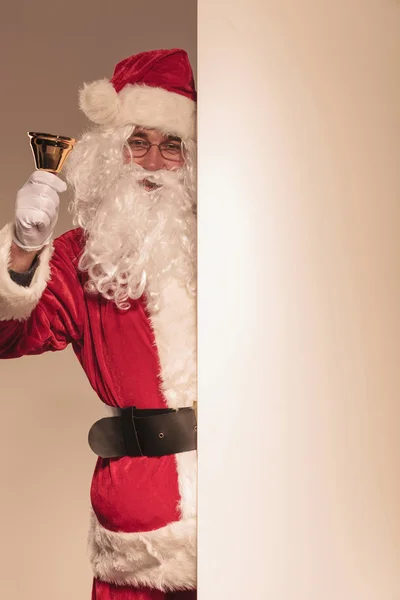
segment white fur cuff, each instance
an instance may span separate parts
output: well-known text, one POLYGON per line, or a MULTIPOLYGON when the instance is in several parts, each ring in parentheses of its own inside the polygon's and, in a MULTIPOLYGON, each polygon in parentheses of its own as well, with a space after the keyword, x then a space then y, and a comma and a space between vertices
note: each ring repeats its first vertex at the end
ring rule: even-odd
POLYGON ((4 321, 9 320, 23 320, 29 317, 31 313, 38 303, 46 287, 50 274, 50 269, 49 264, 52 251, 52 246, 46 246, 41 253, 39 259, 39 263, 30 286, 24 287, 17 284, 11 279, 8 271, 10 259, 10 253, 13 237, 13 225, 11 222, 0 231, 0 320, 4 321))
POLYGON ((194 589, 196 585, 197 562, 196 557, 196 518, 174 522, 162 528, 153 531, 138 533, 113 532, 102 527, 92 512, 89 540, 89 550, 94 576, 98 579, 118 585, 129 586, 144 586, 163 591, 194 589))

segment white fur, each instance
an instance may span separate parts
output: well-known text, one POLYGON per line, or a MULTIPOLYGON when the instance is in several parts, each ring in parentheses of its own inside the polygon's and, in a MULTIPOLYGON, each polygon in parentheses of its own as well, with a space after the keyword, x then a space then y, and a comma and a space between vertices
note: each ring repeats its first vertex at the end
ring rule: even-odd
POLYGON ((98 124, 114 123, 118 118, 121 108, 120 98, 112 85, 106 78, 83 86, 79 93, 79 105, 81 110, 94 122, 98 124))
POLYGON ((84 86, 80 93, 80 107, 88 118, 99 125, 115 127, 129 125, 134 125, 158 129, 169 134, 174 134, 185 140, 196 136, 196 103, 185 96, 159 88, 143 85, 127 85, 117 94, 112 84, 106 80, 100 80, 84 86))
POLYGON ((42 251, 39 259, 40 263, 37 268, 30 286, 28 287, 23 287, 12 281, 8 272, 10 261, 10 253, 13 236, 13 225, 11 222, 0 231, 0 320, 4 321, 9 320, 23 320, 28 318, 38 303, 45 289, 50 276, 50 268, 49 264, 52 251, 52 246, 46 246, 42 251))
MULTIPOLYGON (((187 290, 183 283, 179 282, 175 279, 158 283, 161 290, 159 304, 161 310, 155 311, 150 309, 150 318, 154 333, 160 361, 162 389, 169 408, 175 408, 193 406, 197 396, 196 317, 196 300, 187 290)), ((180 508, 183 519, 195 517, 196 509, 197 452, 193 451, 175 455, 177 464, 179 487, 181 499, 180 508)))
POLYGON ((92 512, 89 549, 94 575, 98 579, 119 585, 146 586, 164 591, 180 589, 190 589, 196 587, 196 572, 197 568, 196 553, 196 522, 194 518, 183 521, 174 522, 155 531, 140 533, 133 533, 113 532, 102 527, 92 512))

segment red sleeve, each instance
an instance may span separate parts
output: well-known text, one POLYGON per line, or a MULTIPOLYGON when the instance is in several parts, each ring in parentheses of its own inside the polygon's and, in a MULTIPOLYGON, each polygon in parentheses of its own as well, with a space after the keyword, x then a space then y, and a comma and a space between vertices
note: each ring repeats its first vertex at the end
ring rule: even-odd
MULTIPOLYGON (((39 354, 48 351, 62 350, 71 342, 80 343, 83 332, 83 322, 86 309, 82 284, 78 268, 78 261, 82 246, 82 233, 78 230, 73 230, 55 240, 53 254, 50 260, 50 277, 30 315, 18 320, 14 318, 3 318, 0 322, 0 358, 13 358, 25 355, 39 354)), ((37 269, 44 269, 46 265, 42 264, 37 269)))

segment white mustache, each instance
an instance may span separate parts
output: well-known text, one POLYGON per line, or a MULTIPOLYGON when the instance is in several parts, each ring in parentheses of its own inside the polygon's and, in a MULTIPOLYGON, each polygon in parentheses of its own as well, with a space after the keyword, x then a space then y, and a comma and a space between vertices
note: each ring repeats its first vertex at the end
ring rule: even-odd
POLYGON ((174 187, 183 180, 183 169, 175 170, 167 170, 149 171, 134 163, 132 164, 126 165, 126 171, 133 176, 135 180, 139 182, 145 180, 160 186, 170 187, 174 187))

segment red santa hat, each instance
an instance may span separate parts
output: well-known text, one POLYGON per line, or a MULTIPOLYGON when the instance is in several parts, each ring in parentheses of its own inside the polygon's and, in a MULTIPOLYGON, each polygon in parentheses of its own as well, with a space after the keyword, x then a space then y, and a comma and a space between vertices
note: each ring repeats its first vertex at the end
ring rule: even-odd
POLYGON ((132 56, 118 63, 111 80, 105 79, 86 84, 80 91, 80 108, 91 121, 102 126, 116 126, 132 124, 143 127, 158 129, 166 133, 179 136, 183 139, 194 138, 196 127, 196 90, 191 66, 186 51, 179 49, 146 51, 132 56))

